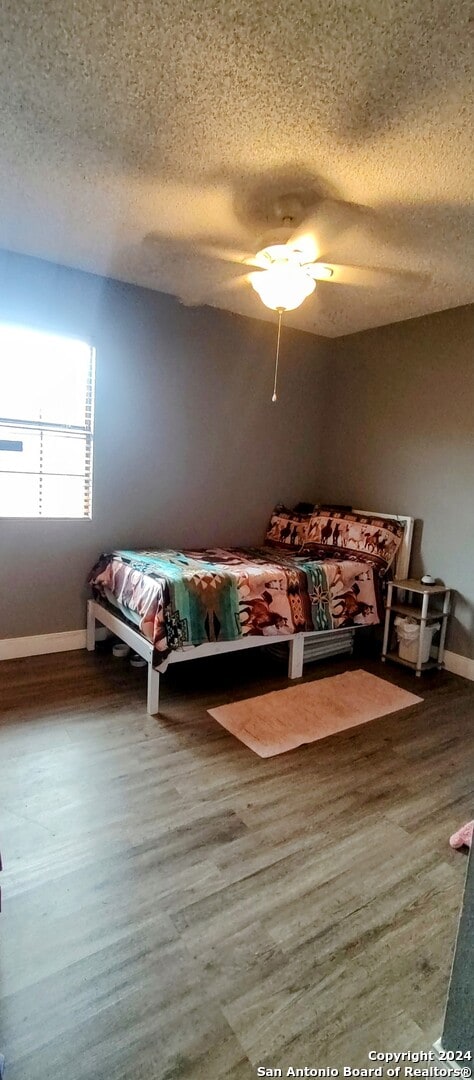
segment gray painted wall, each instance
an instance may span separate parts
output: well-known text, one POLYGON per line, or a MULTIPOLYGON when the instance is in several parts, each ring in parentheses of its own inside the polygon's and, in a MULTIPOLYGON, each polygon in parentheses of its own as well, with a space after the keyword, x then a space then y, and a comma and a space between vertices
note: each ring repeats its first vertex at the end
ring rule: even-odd
POLYGON ((186 308, 170 297, 4 252, 0 259, 0 318, 87 337, 97 348, 96 421, 93 522, 15 521, 0 519, 0 638, 78 629, 85 626, 85 576, 100 552, 112 546, 251 544, 261 542, 270 511, 276 502, 316 498, 316 477, 320 456, 319 375, 329 343, 302 332, 283 330, 279 403, 271 405, 276 326, 207 308, 186 308))
POLYGON ((0 638, 83 628, 84 624, 85 577, 97 554, 111 546, 247 544, 260 542, 268 515, 275 502, 323 498, 417 517, 413 569, 416 575, 428 570, 457 589, 455 613, 448 634, 447 648, 474 658, 474 418, 474 367, 472 361, 474 308, 457 309, 331 341, 287 329, 283 335, 279 403, 270 404, 276 331, 272 325, 207 308, 186 308, 171 297, 54 266, 44 262, 4 253, 0 258, 0 318, 88 337, 97 347, 96 428, 94 471, 94 513, 92 522, 0 521, 0 638))
POLYGON ((418 519, 412 568, 416 576, 427 571, 457 590, 455 609, 448 632, 447 648, 474 659, 474 307, 463 307, 336 340, 332 365, 326 370, 323 394, 326 417, 323 498, 413 515, 418 519))

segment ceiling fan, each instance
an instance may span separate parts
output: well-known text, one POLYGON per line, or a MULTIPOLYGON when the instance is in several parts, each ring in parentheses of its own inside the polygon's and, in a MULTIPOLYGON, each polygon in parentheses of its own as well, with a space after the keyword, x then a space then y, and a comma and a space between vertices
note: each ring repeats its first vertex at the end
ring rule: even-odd
MULTIPOLYGON (((237 265, 242 273, 223 282, 219 291, 252 286, 265 306, 278 312, 278 330, 272 402, 277 400, 277 380, 282 318, 284 312, 294 310, 307 300, 319 286, 347 285, 376 288, 387 282, 398 287, 414 287, 427 280, 425 275, 399 267, 347 265, 338 261, 338 254, 356 250, 361 257, 371 259, 374 242, 386 252, 394 247, 385 233, 384 223, 375 209, 327 195, 306 183, 281 196, 275 182, 267 187, 262 184, 253 192, 239 215, 228 216, 229 232, 241 236, 245 244, 257 230, 267 229, 255 245, 254 253, 220 247, 218 239, 205 243, 204 237, 195 236, 195 253, 237 265)), ((151 239, 158 239, 157 234, 151 234, 151 239)))
POLYGON ((228 261, 238 262, 249 268, 246 274, 229 282, 231 288, 244 283, 250 284, 265 305, 278 313, 278 331, 272 401, 277 401, 277 381, 282 317, 284 312, 296 309, 313 293, 318 283, 326 283, 375 286, 388 277, 403 283, 426 280, 425 275, 404 270, 383 267, 349 266, 325 261, 323 256, 346 231, 358 229, 359 245, 363 249, 360 234, 361 224, 365 233, 372 234, 377 223, 375 213, 367 208, 333 199, 321 199, 318 206, 308 214, 297 195, 289 194, 275 201, 271 216, 279 221, 277 228, 261 239, 257 253, 251 257, 217 250, 213 252, 228 261))
POLYGON ((247 283, 256 290, 265 305, 274 310, 283 312, 296 309, 313 293, 318 282, 376 287, 389 279, 398 286, 426 280, 426 275, 395 267, 340 264, 331 257, 338 249, 343 234, 351 232, 350 248, 362 253, 374 240, 383 244, 385 251, 390 245, 383 236, 383 226, 378 214, 371 208, 333 198, 319 197, 316 204, 308 207, 299 195, 289 194, 274 200, 266 209, 267 221, 275 224, 271 231, 265 233, 257 243, 258 251, 254 254, 222 250, 217 246, 207 247, 207 254, 248 268, 247 273, 231 280, 230 287, 247 283))

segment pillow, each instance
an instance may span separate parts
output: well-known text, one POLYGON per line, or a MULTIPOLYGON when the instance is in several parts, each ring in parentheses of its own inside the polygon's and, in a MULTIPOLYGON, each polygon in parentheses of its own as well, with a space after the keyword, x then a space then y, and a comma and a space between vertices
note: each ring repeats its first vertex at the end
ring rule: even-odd
POLYGON ((319 509, 311 515, 305 545, 308 550, 322 558, 348 556, 353 559, 356 552, 358 559, 376 564, 382 574, 386 573, 395 559, 403 538, 404 524, 398 521, 358 514, 354 512, 348 513, 319 509))
POLYGON ((314 506, 314 512, 318 511, 318 510, 346 512, 352 512, 352 506, 343 504, 321 503, 314 506))
POLYGON ((306 544, 307 533, 312 514, 312 509, 308 512, 299 512, 295 510, 291 510, 279 504, 272 513, 265 536, 265 542, 268 546, 283 548, 300 548, 306 544))
POLYGON ((348 512, 352 512, 352 506, 343 504, 323 503, 308 503, 300 502, 293 508, 296 513, 311 513, 321 509, 348 512))

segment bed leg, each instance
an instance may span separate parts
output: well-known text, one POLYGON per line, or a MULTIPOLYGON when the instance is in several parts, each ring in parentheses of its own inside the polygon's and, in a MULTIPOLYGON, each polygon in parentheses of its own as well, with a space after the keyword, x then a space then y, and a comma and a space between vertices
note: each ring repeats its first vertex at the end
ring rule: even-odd
POLYGON ((86 645, 87 651, 95 651, 95 631, 96 623, 95 616, 93 612, 93 601, 89 600, 87 604, 87 615, 86 638, 86 645))
POLYGON ((154 669, 151 661, 148 665, 147 700, 147 712, 153 716, 158 714, 159 710, 159 696, 160 674, 156 669, 154 669))
POLYGON ((295 679, 301 677, 303 673, 304 645, 304 638, 302 634, 296 634, 289 643, 289 654, 288 679, 295 679))

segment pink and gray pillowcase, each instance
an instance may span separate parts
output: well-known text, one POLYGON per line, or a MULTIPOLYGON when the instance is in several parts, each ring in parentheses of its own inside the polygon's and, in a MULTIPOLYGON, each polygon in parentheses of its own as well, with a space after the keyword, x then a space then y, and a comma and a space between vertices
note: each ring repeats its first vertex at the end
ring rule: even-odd
POLYGON ((359 514, 346 508, 316 507, 309 511, 290 510, 279 505, 272 513, 265 539, 267 545, 281 549, 296 548, 303 554, 317 559, 344 558, 354 558, 374 564, 378 567, 380 576, 384 576, 393 564, 402 541, 404 528, 403 523, 387 519, 359 514))

